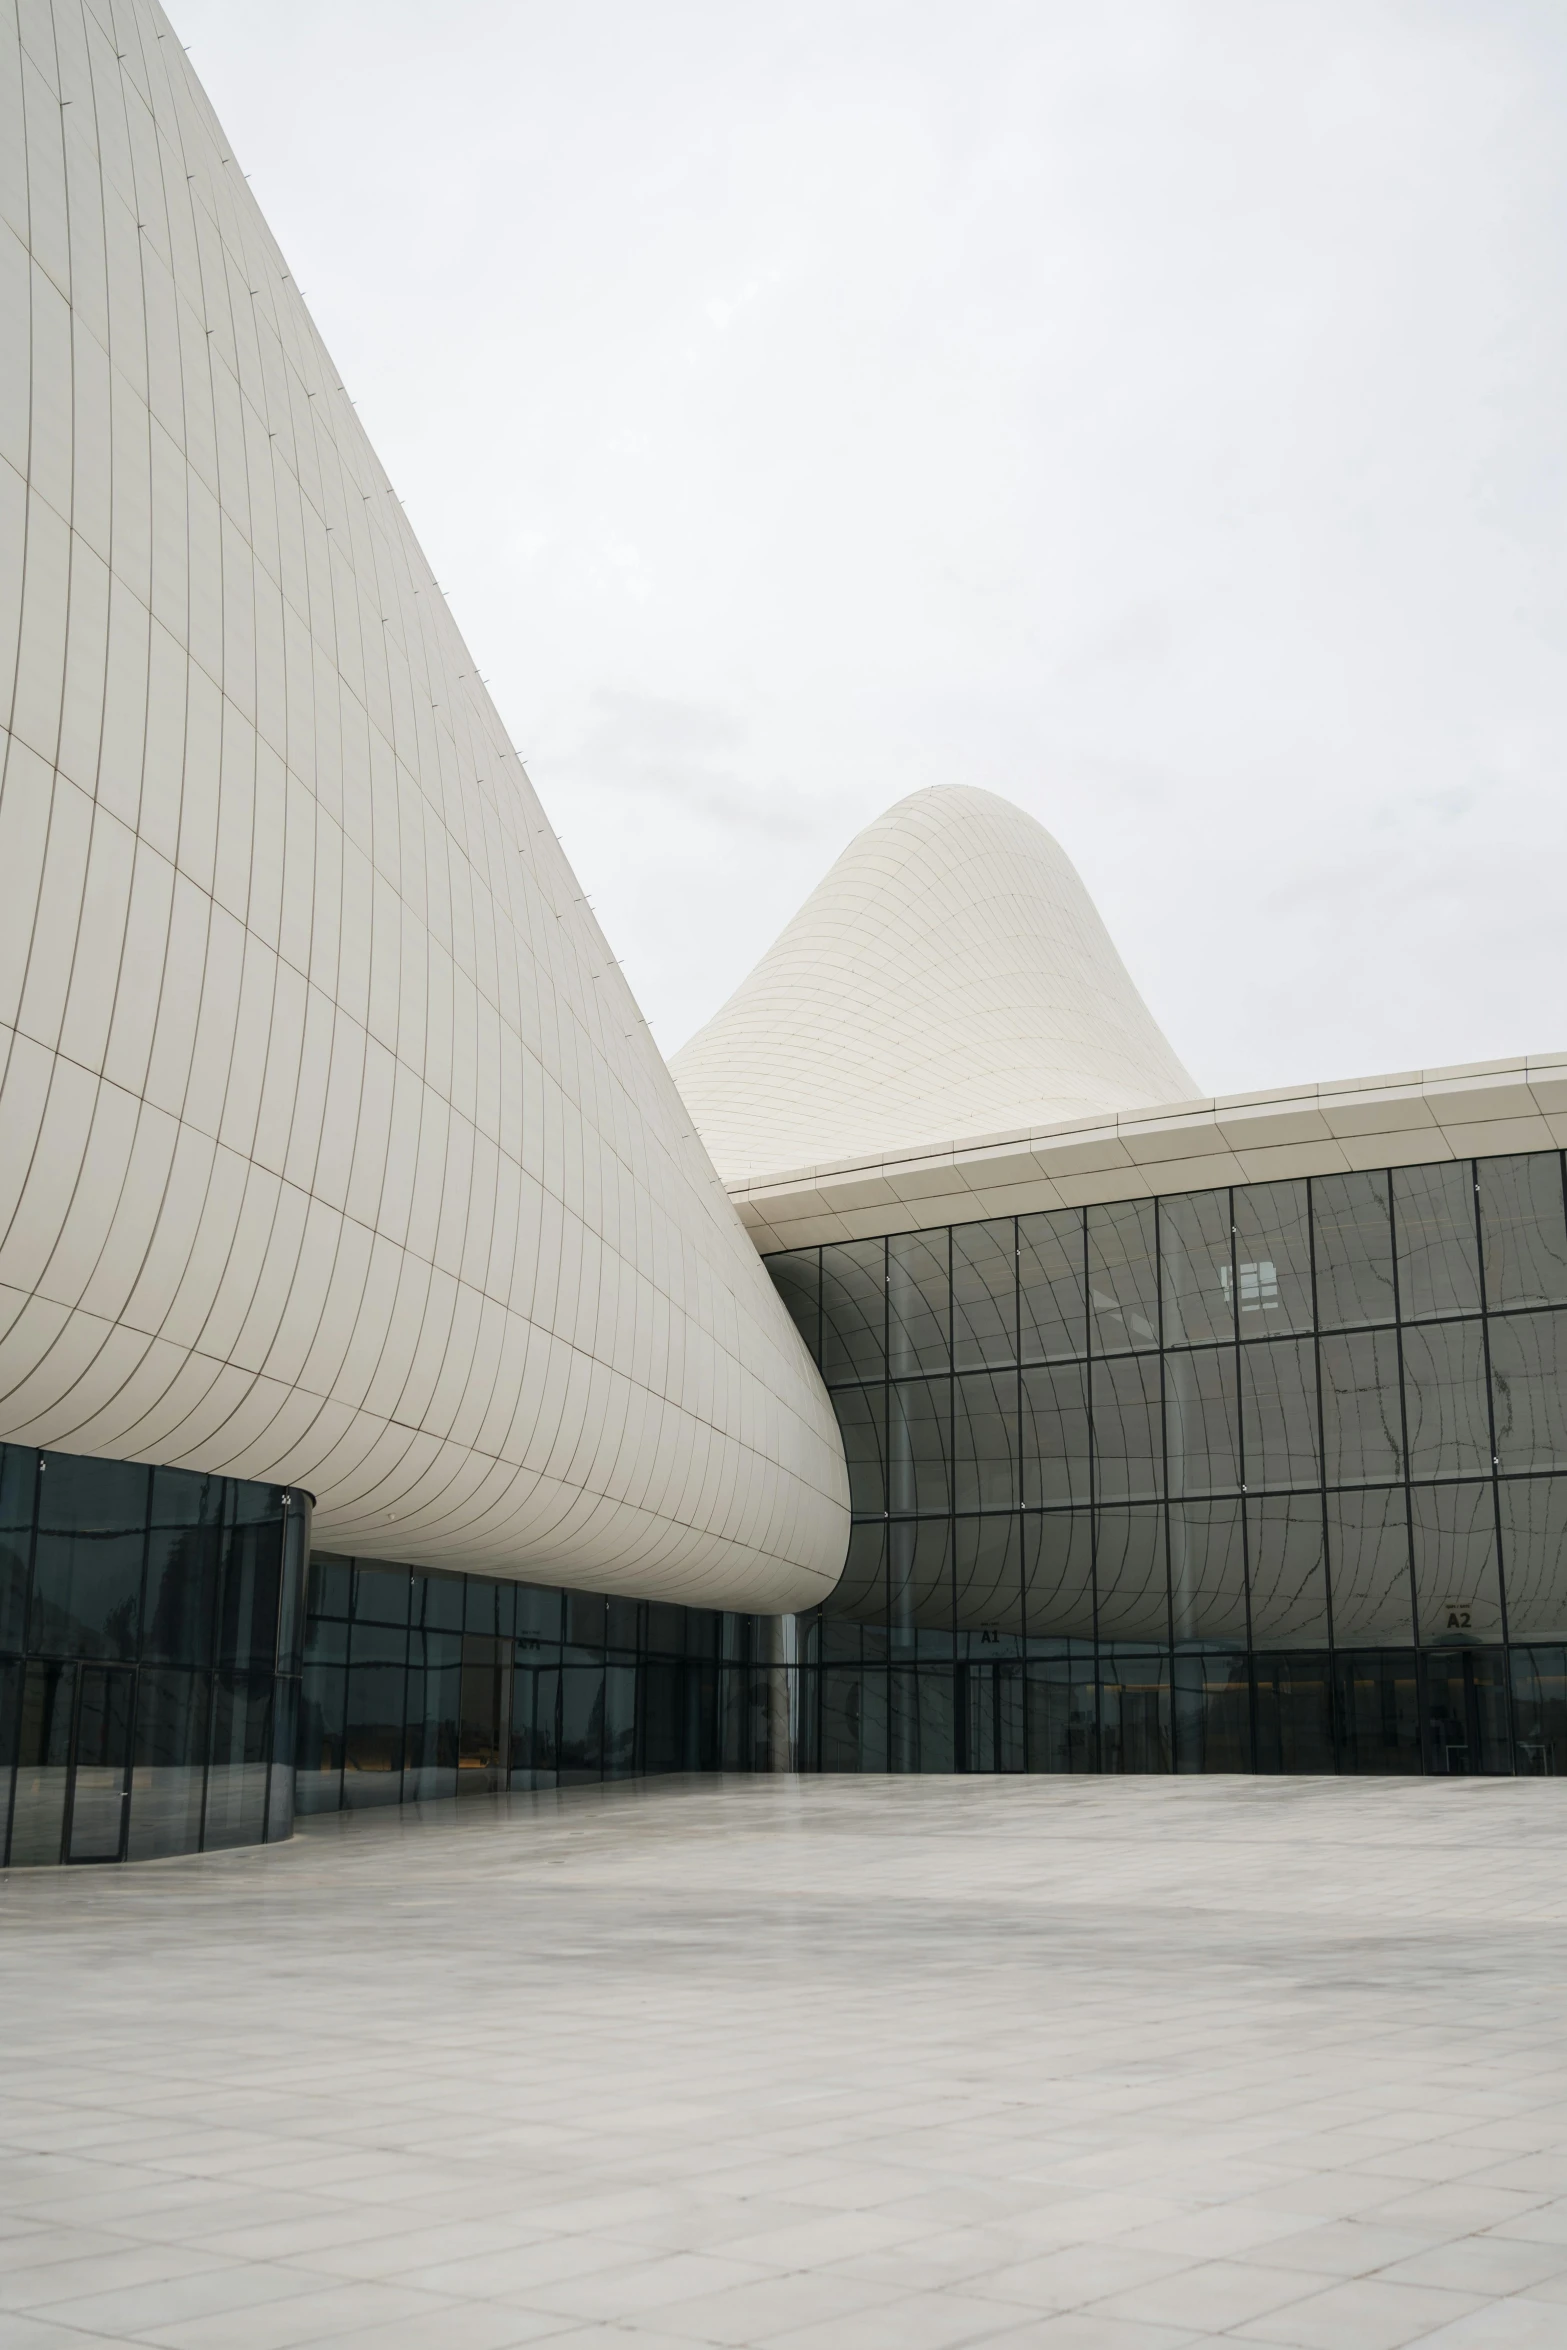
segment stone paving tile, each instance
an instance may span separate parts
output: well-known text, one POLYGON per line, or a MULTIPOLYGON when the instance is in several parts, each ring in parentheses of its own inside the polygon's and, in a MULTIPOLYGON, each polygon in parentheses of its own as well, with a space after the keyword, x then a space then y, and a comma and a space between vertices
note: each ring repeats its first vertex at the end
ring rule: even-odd
POLYGON ((1363 2278, 1329 2287, 1325 2292, 1248 2323, 1247 2333, 1258 2342, 1300 2350, 1398 2350, 1481 2306, 1476 2296, 1418 2286, 1391 2284, 1377 2278, 1363 2278))
POLYGON ((1560 1793, 1547 1782, 772 1780, 689 1781, 315 1822, 291 1845, 142 1871, 26 1872, 7 1880, 0 1929, 0 2350, 75 2350, 135 2340, 154 2350, 503 2350, 533 2342, 574 2350, 1053 2350, 1322 2349, 1567 2350, 1567 2033, 1560 1793))

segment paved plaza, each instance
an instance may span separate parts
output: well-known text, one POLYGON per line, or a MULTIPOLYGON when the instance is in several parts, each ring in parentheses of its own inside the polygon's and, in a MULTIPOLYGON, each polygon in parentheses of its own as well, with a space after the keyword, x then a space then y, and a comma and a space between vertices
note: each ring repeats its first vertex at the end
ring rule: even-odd
POLYGON ((1335 2350, 1561 2350, 1567 2330, 1567 1790, 1554 1781, 678 1779, 320 1820, 289 1845, 112 1870, 18 1872, 0 1882, 5 2115, 0 2128, 0 2346, 68 2350, 106 2341, 231 2350, 353 2343, 367 2350, 673 2350, 768 2343, 782 2350, 1162 2350, 1213 2342, 1335 2350))

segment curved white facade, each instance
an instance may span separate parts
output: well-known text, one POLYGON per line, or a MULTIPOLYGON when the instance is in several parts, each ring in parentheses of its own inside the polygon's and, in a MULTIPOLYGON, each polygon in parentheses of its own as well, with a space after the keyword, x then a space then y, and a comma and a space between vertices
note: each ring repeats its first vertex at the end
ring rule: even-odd
POLYGON ((700 1145, 176 37, 148 0, 37 0, 0 13, 0 945, 0 1438, 308 1486, 320 1536, 344 1549, 743 1609, 805 1607, 837 1578, 847 1528, 841 1440, 815 1373, 700 1145))
POLYGON ((1198 1089, 1148 1012, 1070 860, 1034 817, 987 791, 948 786, 909 796, 857 836, 739 989, 671 1063, 699 1130, 727 1183, 742 1183, 829 1163, 1090 1114, 1192 1098, 1198 1089))

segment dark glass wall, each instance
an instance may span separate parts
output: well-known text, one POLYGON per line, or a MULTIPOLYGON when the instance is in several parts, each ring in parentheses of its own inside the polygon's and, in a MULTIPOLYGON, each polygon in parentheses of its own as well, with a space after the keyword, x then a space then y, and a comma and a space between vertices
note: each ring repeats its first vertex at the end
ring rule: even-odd
POLYGON ((277 1839, 291 1831, 304 1561, 308 1554, 309 1498, 254 1483, 0 1445, 0 1854, 11 1866, 147 1858, 277 1839))
POLYGON ((769 1768, 770 1627, 766 1619, 317 1555, 311 1569, 298 1753, 297 1802, 306 1812, 573 1784, 675 1771, 769 1768))
POLYGON ((1025 1216, 772 1256, 767 1264, 828 1380, 848 1451, 855 1522, 844 1580, 802 1632, 804 1760, 824 1769, 1456 1772, 1567 1768, 1563 1667, 1567 1628, 1567 1230, 1559 1153, 1288 1181, 1025 1216))

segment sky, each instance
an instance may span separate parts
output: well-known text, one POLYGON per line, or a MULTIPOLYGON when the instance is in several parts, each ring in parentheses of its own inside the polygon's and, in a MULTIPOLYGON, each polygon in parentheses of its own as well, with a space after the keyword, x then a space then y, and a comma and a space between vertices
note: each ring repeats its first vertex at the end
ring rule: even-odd
POLYGON ((1036 813, 1074 858, 1148 1002, 1205 1091, 1230 1091, 1567 1048, 1567 9, 1550 0, 569 0, 169 0, 175 21, 658 1041, 670 1052, 719 1007, 856 830, 910 790, 952 782, 993 789, 1036 813))

